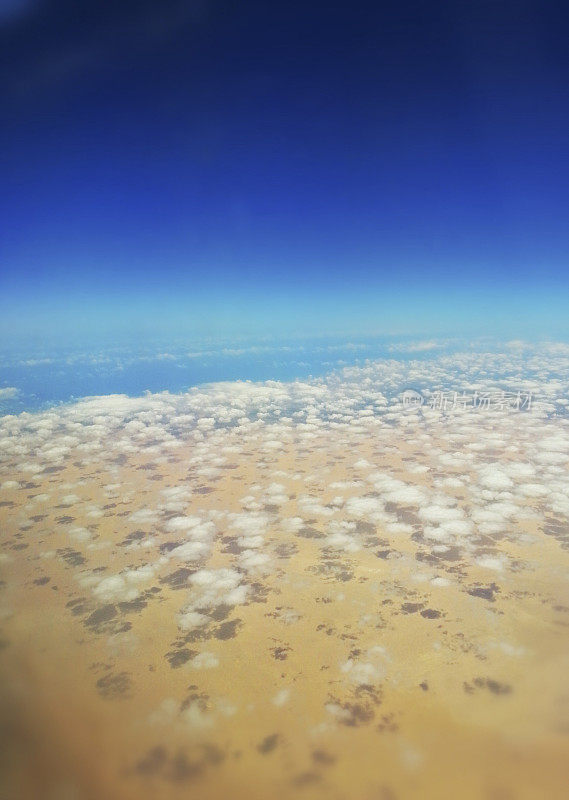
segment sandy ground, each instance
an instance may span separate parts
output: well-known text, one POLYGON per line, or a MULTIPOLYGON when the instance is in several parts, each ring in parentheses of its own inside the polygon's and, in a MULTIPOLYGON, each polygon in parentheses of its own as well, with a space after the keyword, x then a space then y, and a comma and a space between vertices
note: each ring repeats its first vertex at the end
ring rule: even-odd
MULTIPOLYGON (((5 464, 1 513, 2 573, 0 636, 3 798, 59 800, 90 798, 335 798, 391 800, 398 798, 566 798, 569 756, 569 553, 566 521, 544 533, 546 514, 535 500, 525 501, 533 513, 508 522, 501 533, 475 533, 452 544, 426 538, 417 503, 383 503, 394 523, 350 506, 349 498, 378 498, 366 477, 373 470, 429 492, 453 470, 433 467, 418 437, 401 438, 388 431, 377 437, 320 435, 267 446, 267 437, 250 435, 244 445, 232 434, 219 441, 228 451, 210 470, 188 465, 194 452, 190 443, 165 458, 141 449, 111 463, 72 450, 61 465, 25 480, 5 464), (194 515, 214 526, 209 551, 198 558, 175 555, 186 538, 169 521, 194 515), (245 514, 254 530, 240 528, 232 514, 245 514), (159 509, 157 517, 129 517, 139 509, 159 509), (166 489, 187 490, 169 504, 166 489), (255 520, 263 536, 255 541, 255 520), (333 537, 347 520, 351 526, 333 537)), ((468 488, 458 484, 447 492, 460 507, 468 502, 468 488)), ((446 453, 458 450, 434 432, 429 442, 446 453)), ((520 456, 501 450, 490 457, 501 464, 520 456)))

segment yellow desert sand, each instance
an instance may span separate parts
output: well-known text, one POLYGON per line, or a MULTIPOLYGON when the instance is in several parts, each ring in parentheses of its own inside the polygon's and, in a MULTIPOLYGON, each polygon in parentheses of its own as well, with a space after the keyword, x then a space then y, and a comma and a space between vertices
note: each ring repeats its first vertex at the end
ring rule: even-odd
POLYGON ((2 796, 14 800, 285 798, 353 800, 424 798, 553 799, 566 797, 569 774, 569 531, 567 521, 569 425, 543 411, 391 408, 363 376, 354 402, 353 377, 337 384, 218 384, 182 395, 92 398, 45 412, 3 418, 1 484, 1 629, 2 796))

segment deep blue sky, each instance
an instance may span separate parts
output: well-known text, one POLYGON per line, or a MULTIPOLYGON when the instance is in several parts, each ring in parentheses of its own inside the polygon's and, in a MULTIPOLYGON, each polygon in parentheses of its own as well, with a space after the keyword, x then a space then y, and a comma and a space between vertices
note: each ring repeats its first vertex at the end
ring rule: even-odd
POLYGON ((415 331, 560 330, 567 327, 569 242, 569 31, 564 3, 489 0, 370 3, 261 2, 78 0, 7 0, 0 4, 2 91, 1 324, 4 332, 118 328, 276 333, 309 330, 415 331))

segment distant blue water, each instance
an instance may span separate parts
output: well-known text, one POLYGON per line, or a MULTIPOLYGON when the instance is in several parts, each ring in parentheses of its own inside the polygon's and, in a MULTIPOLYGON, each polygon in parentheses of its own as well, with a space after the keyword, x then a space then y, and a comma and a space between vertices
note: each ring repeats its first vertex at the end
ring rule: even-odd
POLYGON ((219 381, 247 380, 256 381, 274 380, 285 381, 320 376, 345 366, 361 364, 368 360, 389 358, 404 359, 425 359, 457 348, 457 342, 383 338, 361 339, 323 339, 276 341, 211 342, 207 341, 83 342, 62 346, 39 343, 6 347, 0 354, 0 414, 39 410, 60 403, 87 396, 120 393, 135 396, 148 392, 181 392, 200 384, 219 381))

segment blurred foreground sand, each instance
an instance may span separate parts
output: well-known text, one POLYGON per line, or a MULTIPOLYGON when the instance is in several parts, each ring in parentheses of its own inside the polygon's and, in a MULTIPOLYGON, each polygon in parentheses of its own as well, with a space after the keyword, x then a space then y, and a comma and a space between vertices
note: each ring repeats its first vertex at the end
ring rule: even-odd
MULTIPOLYGON (((365 477, 372 469, 429 492, 436 477, 417 443, 384 439, 357 440, 357 451, 328 435, 267 449, 266 437, 233 449, 209 475, 188 468, 189 446, 160 461, 142 451, 110 465, 72 453, 63 466, 3 491, 1 512, 3 555, 1 685, 3 797, 21 800, 188 798, 336 798, 392 800, 410 798, 566 798, 569 754, 569 615, 567 530, 544 536, 539 514, 520 519, 502 534, 473 534, 467 547, 426 538, 416 504, 385 504, 399 522, 388 524, 349 500, 379 497, 365 477), (196 515, 215 527, 210 551, 198 565, 190 555, 176 557, 177 546, 188 538, 171 521, 196 515), (159 508, 161 518, 134 516, 137 510, 159 508), (172 487, 186 489, 172 502, 172 487), (255 520, 263 535, 255 541, 255 520)), ((458 486, 450 491, 459 507, 467 502, 467 490, 458 486)), ((493 454, 505 464, 513 455, 493 454)))

